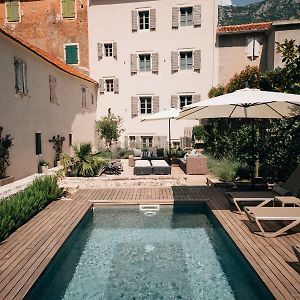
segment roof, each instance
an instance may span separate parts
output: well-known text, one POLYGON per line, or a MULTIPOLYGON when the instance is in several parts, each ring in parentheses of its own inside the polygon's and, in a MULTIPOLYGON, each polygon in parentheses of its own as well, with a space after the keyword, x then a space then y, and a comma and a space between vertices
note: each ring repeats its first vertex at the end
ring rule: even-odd
POLYGON ((14 35, 14 34, 8 31, 2 27, 0 27, 0 33, 2 33, 8 37, 9 38, 15 41, 32 52, 48 62, 63 71, 71 75, 82 79, 90 82, 94 84, 97 84, 97 82, 82 72, 67 64, 62 61, 58 58, 35 46, 14 35))
POLYGON ((250 32, 261 31, 266 31, 270 29, 272 25, 272 22, 263 22, 261 23, 253 23, 236 25, 222 26, 218 27, 217 33, 219 34, 234 33, 240 33, 252 31, 250 32))

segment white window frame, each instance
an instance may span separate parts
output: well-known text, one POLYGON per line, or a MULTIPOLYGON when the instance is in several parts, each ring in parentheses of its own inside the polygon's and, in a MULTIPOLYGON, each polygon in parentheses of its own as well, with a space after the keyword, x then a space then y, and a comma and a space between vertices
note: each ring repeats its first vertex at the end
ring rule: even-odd
POLYGON ((114 93, 115 88, 114 85, 114 78, 112 77, 105 77, 107 78, 103 78, 104 82, 104 89, 105 93, 114 93), (107 90, 107 84, 106 82, 108 81, 112 81, 112 90, 110 91, 107 90))
MULTIPOLYGON (((192 104, 193 99, 193 95, 192 93, 188 93, 186 94, 180 94, 178 95, 179 101, 179 107, 181 110, 183 106, 181 106, 181 97, 191 97, 191 103, 188 104, 192 104)), ((188 105, 187 100, 186 98, 185 101, 185 105, 188 105)))
POLYGON ((77 45, 78 55, 78 63, 76 64, 67 64, 70 65, 76 66, 80 65, 81 61, 80 60, 80 47, 79 43, 66 43, 62 46, 64 46, 64 61, 67 65, 66 58, 66 46, 72 46, 77 45))
POLYGON ((151 73, 152 71, 152 53, 148 52, 141 52, 137 54, 138 58, 138 71, 142 73, 151 73), (150 69, 148 70, 141 70, 140 65, 140 55, 146 55, 144 56, 149 55, 150 57, 150 69))
MULTIPOLYGON (((178 54, 179 58, 178 56, 179 71, 193 71, 194 67, 194 50, 190 49, 183 49, 178 51, 178 54), (181 53, 188 53, 189 51, 192 55, 192 63, 191 68, 187 68, 183 69, 181 67, 181 53)), ((186 65, 187 67, 187 64, 186 65)))
POLYGON ((108 58, 112 58, 113 56, 113 42, 103 42, 103 57, 108 58), (110 44, 111 46, 111 55, 107 56, 106 53, 106 49, 105 45, 109 45, 110 44))
MULTIPOLYGON (((137 9, 137 19, 138 17, 137 23, 138 27, 138 31, 145 32, 150 31, 150 12, 150 8, 139 8, 141 9, 137 9), (149 18, 148 26, 149 28, 142 28, 141 30, 140 25, 140 13, 142 13, 143 12, 148 12, 149 17, 148 20, 149 18)), ((144 26, 142 27, 145 27, 145 23, 144 26)))
POLYGON ((150 95, 142 95, 137 97, 139 97, 139 114, 142 115, 149 115, 153 113, 153 97, 150 95), (147 112, 147 103, 143 109, 145 109, 145 112, 142 112, 142 104, 141 100, 144 100, 141 98, 148 98, 148 100, 150 99, 151 108, 151 112, 147 112))
POLYGON ((19 20, 17 21, 8 21, 7 11, 5 2, 7 1, 4 0, 4 1, 3 5, 4 3, 5 17, 5 22, 9 24, 11 24, 20 23, 22 19, 21 10, 21 1, 18 1, 19 5, 18 4, 19 10, 19 20))
MULTIPOLYGON (((194 23, 193 16, 193 11, 194 7, 192 6, 183 6, 179 7, 179 23, 180 27, 186 28, 190 28, 188 27, 193 26, 193 21, 194 23), (192 14, 191 12, 192 18, 191 24, 187 25, 189 24, 183 25, 181 23, 181 18, 182 16, 181 11, 183 9, 192 9, 192 14)), ((185 15, 186 21, 185 23, 187 23, 187 17, 188 15, 187 14, 185 15)))

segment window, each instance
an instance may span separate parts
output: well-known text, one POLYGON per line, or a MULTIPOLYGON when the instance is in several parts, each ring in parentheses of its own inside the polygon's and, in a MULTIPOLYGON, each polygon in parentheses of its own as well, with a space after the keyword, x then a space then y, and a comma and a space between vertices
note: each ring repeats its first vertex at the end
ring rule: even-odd
POLYGON ((139 57, 139 71, 142 72, 147 72, 151 71, 151 55, 149 54, 140 54, 139 57))
POLYGON ((181 96, 180 97, 180 109, 184 108, 182 107, 186 105, 192 104, 192 95, 183 95, 181 96))
POLYGON ((151 97, 140 97, 140 113, 143 114, 151 114, 152 112, 152 101, 151 97))
POLYGON ((142 141, 142 147, 145 148, 152 147, 153 137, 151 136, 143 136, 141 137, 142 141))
POLYGON ((94 105, 94 95, 95 94, 91 93, 91 104, 94 105))
POLYGON ((257 39, 258 38, 252 37, 254 38, 248 38, 247 41, 247 57, 253 60, 257 57, 259 56, 260 45, 257 39))
POLYGON ((183 70, 189 70, 193 68, 193 55, 192 51, 188 51, 184 52, 180 52, 180 69, 183 70))
POLYGON ((71 44, 69 45, 65 45, 65 60, 67 64, 73 64, 75 65, 79 63, 78 46, 77 44, 71 44))
POLYGON ((72 146, 72 142, 73 136, 70 132, 69 137, 69 146, 72 146))
POLYGON ((61 0, 61 4, 62 18, 75 18, 76 14, 76 8, 75 1, 77 0, 61 0))
POLYGON ((20 5, 19 1, 10 0, 6 0, 5 2, 6 14, 6 18, 7 22, 16 22, 20 21, 20 5))
POLYGON ((106 92, 113 92, 114 90, 114 80, 112 79, 105 79, 105 88, 106 92))
POLYGON ((41 139, 41 133, 35 133, 35 149, 36 155, 38 155, 42 154, 41 139))
POLYGON ((105 49, 104 53, 106 57, 112 57, 113 55, 113 44, 111 43, 106 43, 108 44, 104 44, 104 51, 105 49))
POLYGON ((180 9, 180 25, 183 26, 192 26, 193 24, 193 7, 183 7, 181 8, 180 9))
POLYGON ((21 95, 25 95, 28 93, 27 80, 27 69, 26 64, 23 60, 15 58, 14 60, 15 78, 15 85, 16 93, 20 94, 21 95))
POLYGON ((87 92, 85 87, 83 87, 81 88, 82 96, 82 106, 83 108, 87 108, 87 92))
POLYGON ((149 10, 145 10, 147 11, 140 11, 138 12, 139 20, 139 28, 140 30, 144 30, 149 29, 149 23, 150 19, 149 14, 149 10))

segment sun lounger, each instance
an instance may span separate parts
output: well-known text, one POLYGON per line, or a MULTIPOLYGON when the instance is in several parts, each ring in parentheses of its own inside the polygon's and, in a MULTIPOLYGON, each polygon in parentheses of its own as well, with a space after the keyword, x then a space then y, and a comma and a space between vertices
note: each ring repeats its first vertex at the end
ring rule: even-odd
POLYGON ((226 196, 230 203, 235 205, 239 213, 243 213, 240 206, 241 202, 247 202, 248 206, 250 202, 255 204, 261 202, 263 202, 258 206, 263 206, 273 200, 275 196, 297 196, 299 192, 300 188, 300 180, 299 182, 300 174, 300 166, 298 166, 290 176, 287 181, 280 185, 274 186, 273 190, 265 191, 258 191, 234 192, 236 191, 226 193, 226 196))
POLYGON ((250 221, 256 222, 256 223, 260 230, 262 234, 266 237, 276 237, 282 234, 288 230, 300 224, 300 207, 244 207, 245 211, 250 221), (291 223, 287 225, 273 233, 266 233, 261 225, 260 221, 290 221, 291 223))
POLYGON ((171 174, 171 168, 165 160, 151 160, 152 169, 152 173, 156 175, 167 175, 171 174))
POLYGON ((292 247, 295 254, 298 259, 299 263, 300 261, 300 245, 296 245, 292 247))
POLYGON ((152 174, 152 167, 149 161, 147 160, 138 160, 135 162, 134 171, 134 175, 148 175, 152 174))

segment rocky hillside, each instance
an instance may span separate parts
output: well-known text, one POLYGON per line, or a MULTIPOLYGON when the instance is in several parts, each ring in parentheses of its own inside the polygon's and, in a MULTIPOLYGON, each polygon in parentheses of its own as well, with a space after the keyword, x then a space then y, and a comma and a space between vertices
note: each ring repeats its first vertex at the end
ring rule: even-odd
POLYGON ((231 25, 247 23, 270 21, 277 20, 300 19, 300 0, 264 0, 264 1, 257 3, 244 6, 219 6, 219 25, 231 25))

